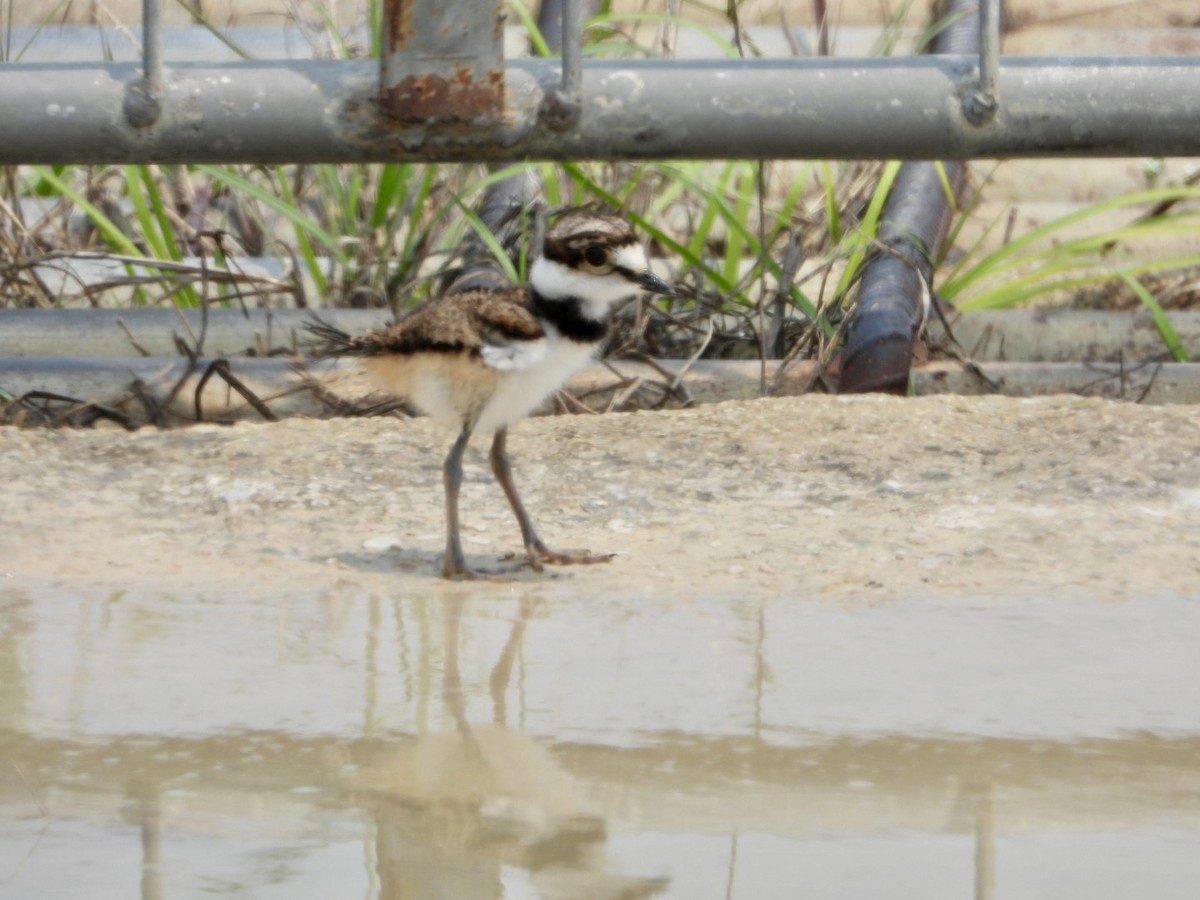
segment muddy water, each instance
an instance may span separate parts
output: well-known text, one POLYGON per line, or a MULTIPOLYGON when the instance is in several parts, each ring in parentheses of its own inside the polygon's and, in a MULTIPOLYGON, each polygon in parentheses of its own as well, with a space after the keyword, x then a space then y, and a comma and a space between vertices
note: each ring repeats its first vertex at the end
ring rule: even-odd
POLYGON ((421 593, 398 597, 329 588, 268 598, 206 593, 0 594, 0 897, 509 898, 892 896, 947 897, 1196 897, 1200 876, 1200 603, 1166 596, 1114 602, 1025 599, 810 604, 803 599, 580 600, 561 581, 503 589, 432 583, 421 593))

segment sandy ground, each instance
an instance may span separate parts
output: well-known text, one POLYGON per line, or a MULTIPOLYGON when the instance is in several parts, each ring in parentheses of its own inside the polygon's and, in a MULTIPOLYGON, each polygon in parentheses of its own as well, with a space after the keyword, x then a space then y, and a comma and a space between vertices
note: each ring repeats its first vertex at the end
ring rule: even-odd
MULTIPOLYGON (((519 424, 509 439, 519 486, 548 543, 618 553, 610 564, 521 573, 517 582, 472 584, 472 592, 550 591, 590 597, 774 595, 843 603, 920 597, 1081 596, 1115 599, 1161 593, 1195 594, 1200 574, 1200 414, 1191 407, 1149 407, 1079 399, 813 397, 718 404, 687 411, 535 419, 519 424)), ((277 425, 202 426, 167 432, 0 430, 0 516, 5 537, 0 579, 11 590, 97 588, 248 599, 295 590, 362 590, 392 596, 457 590, 439 578, 443 520, 440 465, 450 437, 428 420, 285 420, 277 425)), ((483 566, 518 548, 517 530, 485 463, 485 442, 469 454, 463 504, 467 555, 483 566)))

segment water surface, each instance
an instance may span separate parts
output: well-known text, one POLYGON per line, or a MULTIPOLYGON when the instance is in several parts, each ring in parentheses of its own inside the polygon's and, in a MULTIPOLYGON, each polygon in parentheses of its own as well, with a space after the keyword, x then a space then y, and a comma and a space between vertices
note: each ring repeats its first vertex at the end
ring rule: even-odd
POLYGON ((1031 897, 1195 897, 1200 875, 1200 602, 1166 597, 1116 603, 1034 600, 831 604, 799 598, 582 601, 552 582, 527 588, 434 586, 423 596, 386 597, 346 591, 253 598, 202 594, 0 595, 0 897, 603 897, 758 898, 808 896, 1031 897))

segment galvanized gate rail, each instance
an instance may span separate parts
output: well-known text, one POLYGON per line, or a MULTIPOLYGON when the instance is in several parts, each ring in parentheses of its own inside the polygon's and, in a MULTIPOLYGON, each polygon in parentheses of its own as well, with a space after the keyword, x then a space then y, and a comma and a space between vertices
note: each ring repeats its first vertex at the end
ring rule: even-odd
POLYGON ((916 58, 582 61, 578 0, 567 3, 563 60, 503 60, 499 2, 446 4, 443 0, 387 0, 382 60, 248 61, 223 65, 167 64, 162 60, 156 0, 144 0, 144 64, 0 63, 0 118, 10 125, 0 148, 0 164, 191 162, 298 163, 324 161, 700 158, 966 159, 971 157, 1200 155, 1200 61, 1195 57, 999 57, 997 0, 985 0, 979 52, 916 58))

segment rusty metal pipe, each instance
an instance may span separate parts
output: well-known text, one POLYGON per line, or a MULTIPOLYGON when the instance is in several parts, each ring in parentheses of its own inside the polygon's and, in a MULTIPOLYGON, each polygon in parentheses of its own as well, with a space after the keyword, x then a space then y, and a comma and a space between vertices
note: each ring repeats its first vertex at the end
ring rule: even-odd
POLYGON ((402 123, 487 125, 496 122, 504 112, 505 65, 503 47, 503 0, 456 2, 440 0, 385 0, 383 7, 383 45, 381 53, 379 95, 380 109, 402 123))
POLYGON ((977 53, 903 59, 648 61, 585 61, 583 69, 583 107, 576 127, 557 132, 541 120, 543 98, 561 87, 561 67, 549 60, 520 60, 506 65, 504 115, 491 123, 403 123, 380 112, 377 63, 367 60, 248 62, 218 66, 174 64, 164 78, 161 117, 150 126, 131 128, 122 111, 128 85, 140 77, 136 64, 7 63, 0 68, 0 120, 12 124, 0 145, 0 164, 197 162, 290 163, 346 161, 568 159, 838 158, 961 159, 974 157, 1200 155, 1194 86, 1200 73, 1197 57, 1007 59, 999 68, 997 87, 1005 101, 995 119, 978 128, 964 117, 960 98, 977 84, 977 53))

